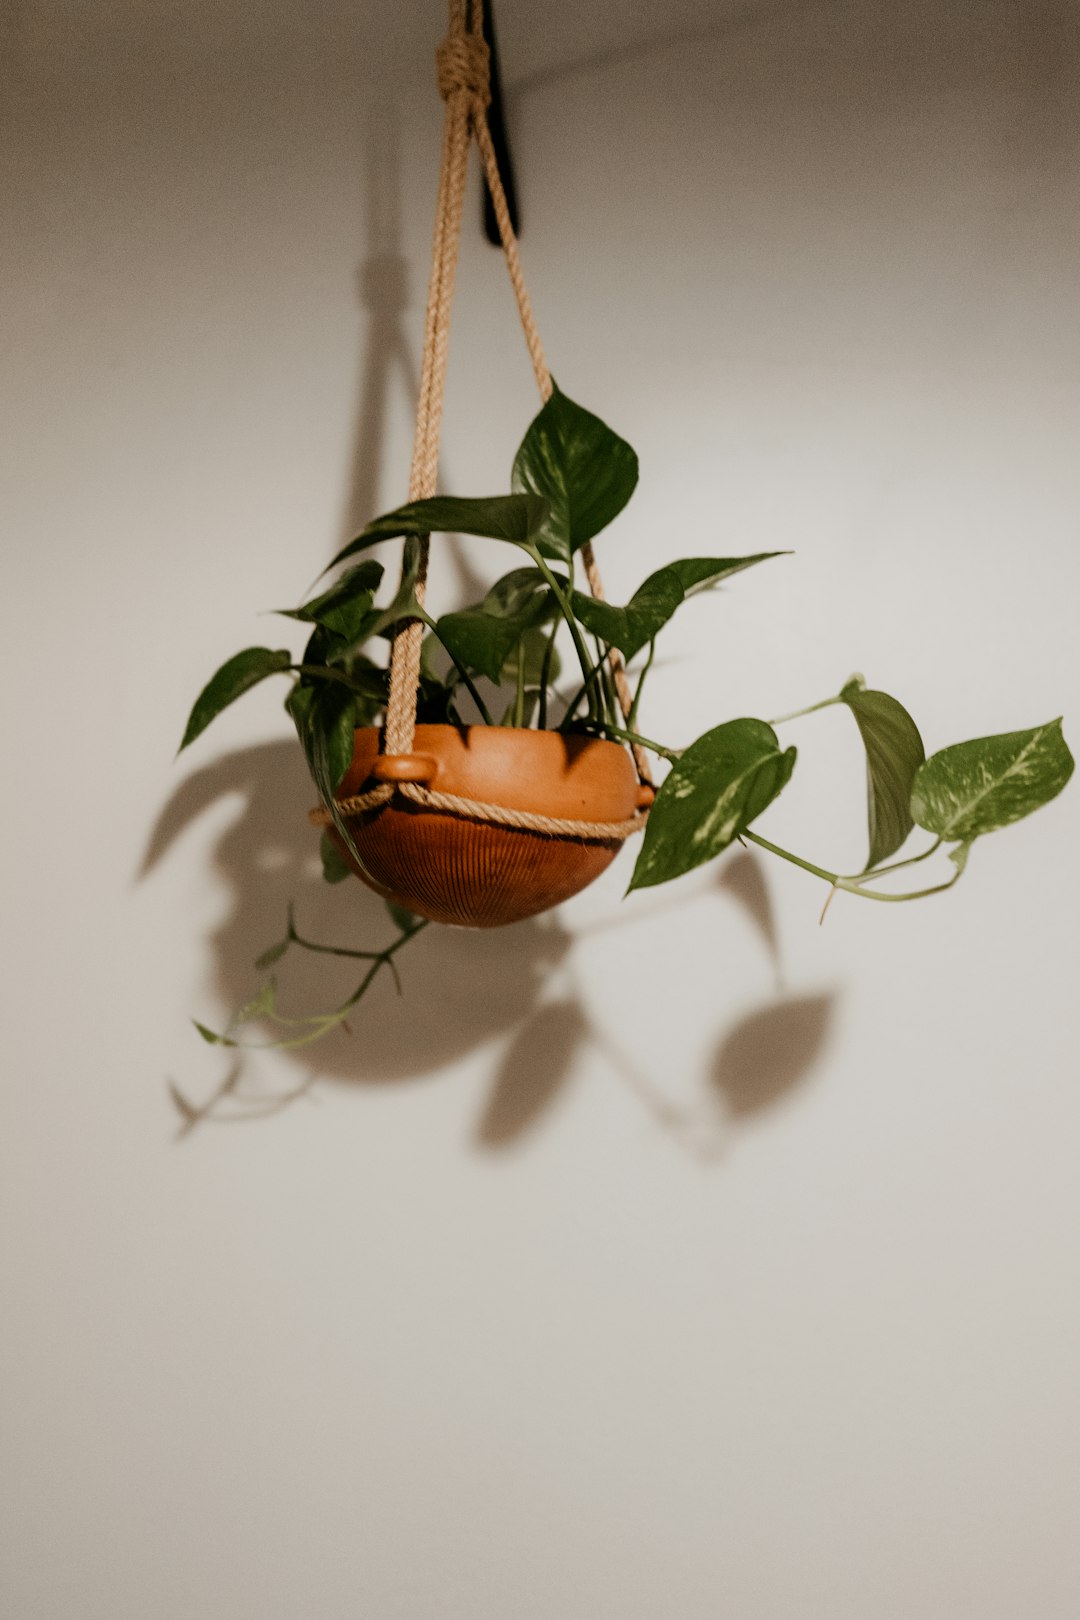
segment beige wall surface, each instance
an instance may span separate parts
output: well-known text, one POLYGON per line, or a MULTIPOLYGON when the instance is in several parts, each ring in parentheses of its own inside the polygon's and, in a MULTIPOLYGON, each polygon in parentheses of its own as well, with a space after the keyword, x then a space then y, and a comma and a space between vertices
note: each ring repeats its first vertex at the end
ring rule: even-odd
MULTIPOLYGON (((430 66, 440 6, 22 0, 3 23, 3 315, 4 1073, 0 1096, 0 1613, 8 1620, 961 1620, 1074 1620, 1080 1609, 1080 1336, 1076 790, 978 849, 958 890, 917 908, 836 903, 819 930, 820 883, 749 852, 622 903, 631 855, 555 916, 476 938, 432 929, 344 1034, 309 1052, 249 1057, 212 1118, 185 1132, 169 1086, 198 1107, 234 1073, 188 1022, 220 1023, 256 984, 251 958, 280 933, 289 897, 316 938, 385 939, 374 898, 322 885, 305 813, 312 797, 275 690, 254 692, 174 764, 186 708, 210 670, 238 647, 279 635, 257 612, 293 601, 355 525, 404 497, 440 123, 430 66)), ((830 693, 856 668, 908 704, 931 746, 1064 715, 1078 742, 1079 12, 1066 1, 551 6, 502 0, 499 16, 530 282, 556 378, 639 448, 641 491, 601 548, 613 599, 671 556, 794 549, 685 611, 646 699, 642 730, 682 744, 732 714, 775 715, 830 693)), ((447 409, 442 485, 457 494, 500 490, 535 398, 499 256, 480 239, 473 197, 466 226, 447 409)), ((849 717, 832 709, 800 723, 800 769, 761 830, 824 863, 854 869, 863 857, 863 766, 849 717)), ((437 547, 431 592, 445 608, 505 562, 481 544, 437 547)), ((300 964, 281 973, 290 1006, 325 1003, 347 980, 300 964)))

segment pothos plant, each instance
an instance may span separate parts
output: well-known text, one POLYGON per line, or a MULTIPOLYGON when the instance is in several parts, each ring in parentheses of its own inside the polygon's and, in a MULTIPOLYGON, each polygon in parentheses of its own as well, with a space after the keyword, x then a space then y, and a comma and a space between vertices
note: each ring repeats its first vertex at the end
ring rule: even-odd
MULTIPOLYGON (((354 728, 380 724, 388 697, 387 644, 406 621, 425 625, 417 719, 429 723, 546 728, 637 744, 670 766, 651 810, 627 892, 672 881, 744 840, 822 879, 830 891, 893 904, 944 893, 961 878, 975 841, 1030 814, 1060 793, 1075 767, 1058 719, 1024 730, 957 743, 927 758, 917 724, 898 700, 853 675, 833 696, 774 720, 740 717, 724 720, 688 744, 661 743, 637 732, 637 715, 660 635, 687 599, 783 553, 671 559, 649 576, 622 607, 595 599, 579 586, 579 552, 618 516, 636 488, 639 464, 633 448, 596 417, 556 389, 529 427, 513 462, 510 494, 478 499, 440 497, 414 502, 375 519, 334 558, 327 571, 343 569, 329 587, 283 615, 310 628, 303 652, 250 646, 219 668, 194 703, 181 746, 190 745, 225 707, 271 675, 288 681, 286 702, 317 789, 348 846, 348 826, 335 810, 334 793, 353 759, 354 728), (829 870, 761 836, 753 826, 791 779, 798 751, 781 741, 776 728, 830 705, 847 707, 862 739, 867 761, 868 859, 851 875, 829 870), (419 536, 443 531, 486 538, 520 553, 520 564, 498 579, 481 601, 433 619, 417 598, 419 536), (380 606, 384 567, 366 554, 382 541, 406 541, 399 588, 380 606), (942 853, 949 864, 937 879, 899 890, 881 883, 942 853), (617 705, 611 662, 613 649, 622 656, 634 686, 629 717, 617 705), (915 830, 926 835, 914 853, 901 854, 915 830)), ((321 945, 299 933, 291 908, 284 935, 256 960, 265 974, 292 948, 356 958, 364 968, 353 994, 327 1012, 295 1018, 279 1011, 273 975, 220 1033, 195 1025, 206 1041, 236 1046, 243 1025, 267 1022, 282 1029, 281 1047, 304 1046, 345 1021, 382 970, 396 974, 395 956, 427 923, 388 902, 396 936, 383 948, 367 950, 321 945)), ((336 884, 351 874, 326 833, 321 854, 326 881, 336 884)))

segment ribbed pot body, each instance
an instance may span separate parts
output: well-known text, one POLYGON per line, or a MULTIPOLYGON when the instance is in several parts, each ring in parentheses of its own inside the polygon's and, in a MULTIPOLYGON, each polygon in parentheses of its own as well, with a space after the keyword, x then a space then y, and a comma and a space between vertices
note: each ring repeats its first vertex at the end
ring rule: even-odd
MULTIPOLYGON (((622 846, 616 839, 603 842, 510 829, 415 805, 398 794, 386 805, 348 820, 349 829, 363 862, 358 866, 335 831, 330 834, 344 859, 368 886, 414 913, 441 923, 467 927, 495 927, 519 921, 551 908, 581 891, 607 868, 622 846)), ((625 821, 636 813, 639 785, 632 761, 624 747, 607 741, 536 730, 482 726, 417 725, 412 757, 434 761, 425 785, 436 791, 543 815, 600 822, 625 821)), ((380 733, 375 727, 356 730, 353 763, 336 792, 340 800, 368 791, 375 785, 371 772, 379 755, 380 733)))

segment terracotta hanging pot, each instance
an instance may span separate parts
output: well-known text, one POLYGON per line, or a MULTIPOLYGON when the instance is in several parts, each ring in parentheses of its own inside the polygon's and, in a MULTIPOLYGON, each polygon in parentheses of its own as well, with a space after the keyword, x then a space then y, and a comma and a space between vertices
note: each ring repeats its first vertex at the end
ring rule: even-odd
POLYGON ((550 731, 484 726, 419 725, 410 755, 381 755, 378 729, 357 729, 353 761, 335 796, 344 803, 385 783, 414 783, 435 793, 561 820, 598 824, 597 837, 579 831, 574 837, 506 826, 413 802, 398 792, 386 803, 345 818, 363 865, 357 863, 333 828, 329 834, 350 868, 371 888, 414 913, 441 923, 469 927, 495 927, 532 917, 581 891, 607 868, 621 847, 622 837, 610 833, 611 824, 627 824, 652 802, 652 789, 640 785, 628 750, 614 742, 550 731))

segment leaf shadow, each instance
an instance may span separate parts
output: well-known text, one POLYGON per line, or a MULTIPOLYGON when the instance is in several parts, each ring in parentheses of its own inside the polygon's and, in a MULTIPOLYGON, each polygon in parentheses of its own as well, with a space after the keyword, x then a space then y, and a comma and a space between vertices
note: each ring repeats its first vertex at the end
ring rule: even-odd
POLYGON ((715 1055, 710 1079, 730 1122, 738 1122, 785 1102, 818 1065, 827 1047, 833 1023, 836 999, 834 991, 783 997, 748 1014, 723 1036, 715 1055))
MULTIPOLYGON (((293 904, 300 931, 323 941, 364 949, 388 944, 395 932, 382 901, 355 880, 331 887, 322 879, 317 836, 306 818, 315 796, 298 746, 284 739, 233 752, 187 777, 167 802, 151 832, 139 876, 150 874, 191 826, 224 797, 236 803, 236 815, 218 835, 210 853, 213 866, 229 896, 229 906, 209 937, 215 993, 226 1008, 241 1006, 260 982, 252 964, 261 951, 283 936, 289 905, 293 904)), ((383 1083, 419 1077, 512 1030, 535 1009, 541 989, 565 957, 573 937, 550 915, 498 930, 428 929, 406 948, 400 960, 406 994, 399 997, 388 974, 377 981, 351 1021, 351 1033, 336 1030, 314 1048, 285 1055, 322 1076, 361 1083, 383 1083), (424 995, 407 993, 414 978, 424 983, 424 995)), ((304 1011, 333 1007, 350 992, 364 967, 292 949, 278 966, 281 1006, 304 1011)))
POLYGON ((517 1142, 558 1102, 572 1073, 576 1061, 590 1037, 590 1029, 579 1000, 569 997, 541 1005, 516 1032, 498 1064, 489 1098, 475 1131, 475 1142, 483 1148, 502 1148, 517 1142))
POLYGON ((732 898, 755 927, 767 952, 773 971, 776 991, 781 992, 784 987, 783 970, 776 917, 760 857, 750 850, 744 849, 736 852, 722 864, 715 886, 718 891, 732 898))
MULTIPOLYGON (((431 927, 401 954, 404 995, 397 994, 389 974, 376 982, 346 1029, 333 1032, 315 1048, 282 1054, 299 1076, 277 1091, 234 1064, 205 1101, 196 1104, 173 1078, 168 1082, 184 1139, 201 1123, 264 1119, 311 1092, 316 1079, 359 1085, 406 1083, 437 1072, 470 1054, 501 1045, 492 1076, 492 1091, 473 1133, 476 1147, 495 1152, 522 1142, 563 1098, 580 1056, 588 1049, 601 1052, 657 1126, 698 1158, 715 1157, 722 1143, 714 1104, 722 1100, 728 1127, 783 1103, 818 1065, 828 1044, 834 1001, 832 994, 788 996, 756 1010, 721 1036, 699 1109, 667 1098, 664 1080, 640 1071, 610 1034, 591 1025, 572 976, 575 936, 555 912, 503 929, 471 930, 431 927), (562 979, 562 995, 550 1000, 553 977, 562 979)), ((235 814, 216 834, 209 856, 229 901, 208 939, 214 995, 227 1010, 244 1004, 259 985, 255 956, 282 936, 290 903, 302 932, 325 942, 367 948, 384 945, 394 934, 382 901, 355 881, 329 887, 322 878, 315 834, 306 817, 315 796, 299 749, 284 738, 226 754, 181 781, 152 827, 138 876, 148 877, 216 804, 231 802, 235 814)), ((299 1012, 327 1009, 343 1000, 356 983, 356 966, 294 950, 278 965, 281 1006, 299 1012)), ((751 860, 735 857, 736 879, 713 887, 748 899, 746 910, 772 927, 764 879, 750 873, 751 860)), ((616 916, 584 931, 583 939, 625 924, 616 916)))

